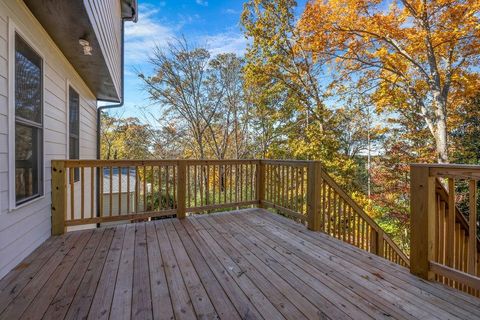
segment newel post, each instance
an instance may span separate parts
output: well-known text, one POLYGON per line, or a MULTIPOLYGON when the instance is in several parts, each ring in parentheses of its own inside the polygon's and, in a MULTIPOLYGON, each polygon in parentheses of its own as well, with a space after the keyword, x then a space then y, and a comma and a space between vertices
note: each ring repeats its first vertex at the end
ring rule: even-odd
POLYGON ((371 245, 370 248, 370 252, 379 256, 383 257, 384 253, 384 242, 383 244, 384 231, 380 228, 376 229, 372 227, 371 230, 371 237, 370 241, 371 245))
POLYGON ((256 175, 256 199, 258 202, 258 207, 260 208, 264 208, 265 206, 263 202, 265 198, 265 165, 263 161, 259 160, 257 164, 256 175))
POLYGON ((186 214, 186 183, 187 185, 186 176, 186 161, 184 160, 179 160, 178 163, 177 198, 177 218, 181 219, 185 218, 186 214))
POLYGON ((61 160, 53 160, 52 163, 51 196, 52 196, 51 213, 52 235, 62 235, 65 231, 65 222, 67 211, 67 184, 65 162, 61 160))
POLYGON ((436 248, 435 235, 436 218, 435 201, 435 177, 431 177, 429 173, 429 167, 425 165, 411 165, 410 176, 410 203, 411 225, 410 258, 410 272, 426 280, 434 280, 434 273, 430 271, 429 261, 434 261, 436 248))
POLYGON ((321 192, 322 180, 321 169, 322 171, 321 163, 317 161, 313 161, 308 164, 307 199, 307 210, 308 228, 313 231, 320 231, 321 229, 320 223, 321 207, 320 198, 321 200, 321 192))

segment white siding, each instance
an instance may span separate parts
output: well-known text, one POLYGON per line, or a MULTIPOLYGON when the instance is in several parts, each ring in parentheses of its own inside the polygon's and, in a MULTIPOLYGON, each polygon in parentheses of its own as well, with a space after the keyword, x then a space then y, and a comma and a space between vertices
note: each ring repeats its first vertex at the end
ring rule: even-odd
POLYGON ((39 245, 50 236, 51 228, 50 194, 51 186, 51 159, 64 159, 68 157, 67 138, 67 83, 71 83, 81 96, 80 106, 80 158, 94 159, 96 155, 96 98, 91 92, 48 35, 21 0, 0 0, 0 258, 0 279, 39 245), (9 26, 15 27, 38 52, 44 59, 44 174, 45 184, 44 197, 17 209, 10 210, 9 193, 12 183, 8 181, 9 160, 8 151, 9 134, 7 125, 9 117, 9 80, 8 67, 14 62, 9 60, 9 50, 13 49, 13 43, 8 43, 9 35, 9 26))
POLYGON ((84 4, 88 14, 97 38, 100 44, 101 49, 109 70, 112 77, 115 88, 119 97, 121 97, 121 26, 121 5, 119 0, 105 0, 101 1, 95 0, 84 0, 84 4))

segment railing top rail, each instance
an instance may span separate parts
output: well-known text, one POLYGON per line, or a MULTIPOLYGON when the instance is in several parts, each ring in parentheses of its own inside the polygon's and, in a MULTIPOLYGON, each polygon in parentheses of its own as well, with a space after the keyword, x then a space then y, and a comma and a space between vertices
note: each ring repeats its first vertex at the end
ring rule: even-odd
POLYGON ((309 160, 275 160, 265 159, 261 159, 260 162, 264 164, 281 165, 285 165, 302 166, 306 167, 307 166, 310 164, 319 161, 309 160))
POLYGON ((480 165, 458 164, 412 164, 411 167, 423 167, 429 169, 429 175, 433 177, 458 178, 463 179, 467 179, 480 180, 480 165))
POLYGON ((52 160, 52 163, 57 162, 64 163, 65 167, 69 168, 86 167, 110 167, 127 166, 160 165, 174 165, 178 164, 179 160, 52 160))
POLYGON ((233 164, 249 164, 258 163, 260 160, 249 160, 251 159, 243 160, 204 160, 182 159, 160 159, 158 160, 51 160, 57 162, 63 162, 67 168, 70 167, 103 167, 134 166, 177 165, 180 163, 184 163, 188 165, 192 165, 196 164, 201 165, 210 165, 233 164))
POLYGON ((470 169, 480 169, 480 165, 468 164, 451 164, 433 163, 411 163, 410 166, 419 167, 441 168, 446 168, 463 169, 461 168, 470 169))
POLYGON ((190 165, 211 165, 234 164, 250 164, 259 163, 277 165, 283 165, 300 166, 305 167, 312 163, 317 162, 312 160, 281 160, 259 159, 224 159, 220 160, 216 159, 162 159, 140 160, 100 160, 96 159, 66 160, 51 160, 57 162, 63 162, 67 168, 70 167, 90 167, 95 166, 99 167, 138 166, 165 165, 177 165, 181 162, 190 165))

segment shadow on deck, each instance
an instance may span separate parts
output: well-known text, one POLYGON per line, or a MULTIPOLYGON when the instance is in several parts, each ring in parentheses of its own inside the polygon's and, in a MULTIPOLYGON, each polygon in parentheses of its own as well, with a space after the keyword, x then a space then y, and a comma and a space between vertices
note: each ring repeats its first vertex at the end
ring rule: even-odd
POLYGON ((304 226, 263 209, 250 209, 239 211, 188 217, 183 220, 169 219, 75 232, 51 238, 29 256, 0 282, 0 319, 61 319, 68 318, 111 319, 191 319, 195 318, 250 319, 315 319, 319 318, 348 319, 393 318, 398 319, 480 319, 480 300, 437 283, 426 282, 410 274, 407 269, 321 233, 306 230, 304 226))

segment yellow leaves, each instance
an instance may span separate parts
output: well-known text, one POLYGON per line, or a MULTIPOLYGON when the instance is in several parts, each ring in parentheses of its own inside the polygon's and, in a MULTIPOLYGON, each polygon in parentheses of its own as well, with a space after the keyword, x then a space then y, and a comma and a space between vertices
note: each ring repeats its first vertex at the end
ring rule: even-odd
POLYGON ((479 85, 470 75, 477 75, 477 67, 480 60, 480 0, 413 0, 405 1, 351 0, 315 0, 308 5, 298 25, 303 39, 302 45, 310 50, 312 54, 320 59, 329 57, 339 67, 340 77, 351 79, 351 73, 359 73, 359 82, 372 76, 371 70, 377 70, 374 76, 383 84, 378 87, 375 97, 380 109, 392 104, 402 105, 417 98, 428 102, 432 83, 433 71, 439 74, 441 83, 436 85, 442 88, 447 81, 451 83, 449 107, 454 107, 457 90, 465 94, 479 90, 479 85), (411 90, 415 90, 418 97, 411 97, 411 90))

